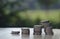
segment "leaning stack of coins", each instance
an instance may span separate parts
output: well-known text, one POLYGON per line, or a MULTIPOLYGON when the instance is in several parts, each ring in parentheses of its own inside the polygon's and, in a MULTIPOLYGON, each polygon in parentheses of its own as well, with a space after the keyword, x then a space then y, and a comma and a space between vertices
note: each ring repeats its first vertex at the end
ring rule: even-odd
POLYGON ((41 23, 44 27, 44 31, 46 35, 53 35, 52 27, 49 21, 50 20, 45 20, 41 21, 41 23))

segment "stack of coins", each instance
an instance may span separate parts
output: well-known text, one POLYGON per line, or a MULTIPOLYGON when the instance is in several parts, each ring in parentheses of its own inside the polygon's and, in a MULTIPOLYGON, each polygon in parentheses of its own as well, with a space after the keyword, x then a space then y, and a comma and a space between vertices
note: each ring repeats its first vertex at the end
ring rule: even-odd
POLYGON ((34 35, 41 35, 42 31, 42 25, 34 25, 34 35))
POLYGON ((22 28, 22 34, 24 34, 29 35, 30 33, 30 32, 29 28, 22 28))

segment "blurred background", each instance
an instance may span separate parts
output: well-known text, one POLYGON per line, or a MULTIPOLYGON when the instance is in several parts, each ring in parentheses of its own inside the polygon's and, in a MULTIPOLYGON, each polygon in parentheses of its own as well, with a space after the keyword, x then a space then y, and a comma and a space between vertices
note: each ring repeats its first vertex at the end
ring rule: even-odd
POLYGON ((34 27, 32 26, 40 24, 40 21, 43 20, 49 20, 51 23, 53 28, 60 28, 60 17, 59 19, 60 15, 60 0, 0 0, 0 27, 34 27))

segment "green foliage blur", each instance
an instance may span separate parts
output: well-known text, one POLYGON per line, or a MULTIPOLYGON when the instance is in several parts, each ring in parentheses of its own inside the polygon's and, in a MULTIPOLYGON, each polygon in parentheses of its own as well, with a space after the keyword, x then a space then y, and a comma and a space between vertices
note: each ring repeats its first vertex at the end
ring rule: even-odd
POLYGON ((3 1, 5 0, 0 0, 0 27, 33 27, 35 25, 39 25, 41 20, 45 20, 48 19, 52 24, 53 28, 60 28, 60 19, 59 21, 60 10, 51 10, 47 11, 50 13, 48 14, 46 14, 45 11, 47 10, 30 10, 25 6, 22 5, 23 2, 24 4, 24 0, 15 1, 17 0, 14 1, 10 0, 6 1, 8 0, 3 1), (23 7, 23 9, 22 9, 18 7, 23 7), (47 17, 45 16, 48 15, 47 17))
POLYGON ((45 13, 45 10, 33 10, 33 11, 32 10, 29 10, 25 13, 25 12, 22 12, 19 15, 21 17, 21 19, 28 19, 29 18, 29 21, 28 20, 26 20, 26 22, 25 23, 27 23, 27 26, 30 22, 32 23, 30 24, 33 27, 34 25, 39 25, 41 20, 47 20, 48 19, 50 22, 53 28, 60 28, 60 18, 59 17, 60 17, 60 10, 49 10, 49 13, 48 16, 46 17, 46 13, 45 13), (27 13, 27 15, 26 14, 27 13), (29 15, 27 16, 27 15, 29 15), (32 25, 33 24, 33 26, 32 25), (27 21, 28 21, 28 22, 27 21), (28 22, 29 22, 29 23, 28 22))

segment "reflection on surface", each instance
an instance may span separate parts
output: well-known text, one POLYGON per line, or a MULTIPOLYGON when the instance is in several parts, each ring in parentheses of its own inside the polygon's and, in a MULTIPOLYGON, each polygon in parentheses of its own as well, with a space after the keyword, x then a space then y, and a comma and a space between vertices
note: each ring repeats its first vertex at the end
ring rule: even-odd
POLYGON ((29 35, 22 35, 22 39, 29 39, 29 35))
POLYGON ((46 35, 45 34, 44 39, 52 39, 53 36, 46 35))
POLYGON ((40 35, 34 35, 34 39, 42 39, 42 36, 40 35))
MULTIPOLYGON (((42 35, 33 35, 33 39, 54 39, 52 37, 54 36, 42 35)), ((31 36, 30 38, 32 38, 31 36)))
MULTIPOLYGON (((44 35, 44 33, 41 34, 43 35, 33 35, 33 30, 34 29, 30 28, 30 35, 22 35, 21 32, 21 28, 1 28, 0 33, 0 39, 60 39, 60 29, 54 29, 53 32, 54 30, 54 35, 53 36, 49 35, 44 35), (19 30, 20 32, 20 34, 18 35, 12 35, 11 32, 12 31, 14 30, 19 30), (3 30, 2 31, 2 29, 3 29, 3 30)), ((43 33, 43 30, 42 31, 43 33)))

